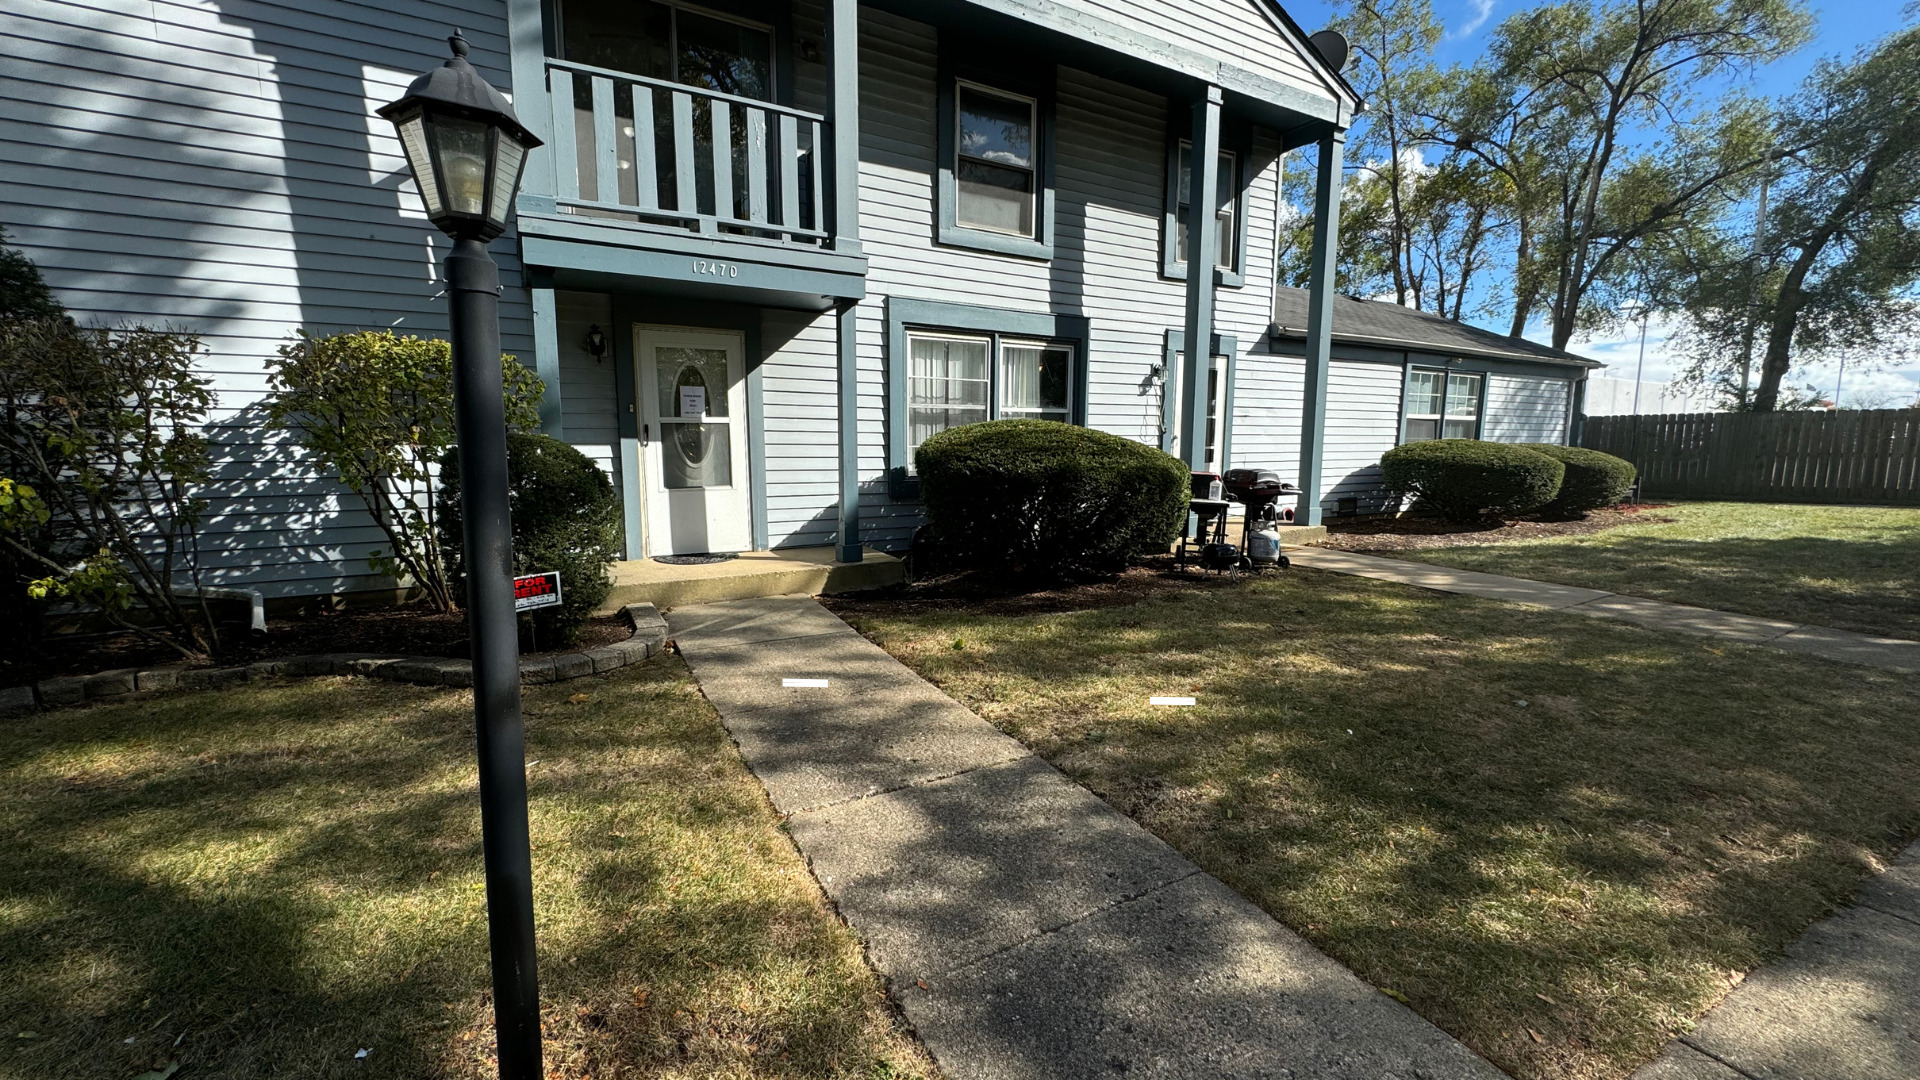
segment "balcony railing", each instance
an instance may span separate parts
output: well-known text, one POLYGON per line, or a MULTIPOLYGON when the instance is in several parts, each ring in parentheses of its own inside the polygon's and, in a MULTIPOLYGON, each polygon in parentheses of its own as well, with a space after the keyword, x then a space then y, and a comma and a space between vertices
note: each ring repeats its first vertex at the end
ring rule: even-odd
POLYGON ((768 102, 571 62, 547 60, 547 80, 553 118, 556 203, 563 213, 640 222, 706 234, 731 235, 810 244, 827 242, 822 171, 826 158, 825 117, 768 102))

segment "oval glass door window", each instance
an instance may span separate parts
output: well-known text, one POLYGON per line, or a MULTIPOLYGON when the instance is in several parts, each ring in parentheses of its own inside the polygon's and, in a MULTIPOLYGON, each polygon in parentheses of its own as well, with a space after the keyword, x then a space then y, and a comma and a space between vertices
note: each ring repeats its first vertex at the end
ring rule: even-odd
POLYGON ((730 486, 732 482, 730 432, 727 424, 678 423, 667 425, 672 434, 664 441, 662 458, 665 487, 672 489, 730 486))

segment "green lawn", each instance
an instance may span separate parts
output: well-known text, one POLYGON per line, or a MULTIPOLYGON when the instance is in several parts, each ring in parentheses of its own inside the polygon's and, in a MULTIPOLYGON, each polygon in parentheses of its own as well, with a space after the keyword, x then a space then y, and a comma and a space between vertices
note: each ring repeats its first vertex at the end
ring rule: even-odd
POLYGON ((1920 638, 1920 509, 1735 503, 1694 503, 1646 512, 1646 516, 1673 519, 1670 523, 1635 523, 1584 536, 1396 552, 1391 555, 1461 568, 1532 578, 1793 621, 1906 638, 1920 638))
MULTIPOLYGON (((491 1018, 469 694, 359 680, 286 681, 42 715, 0 727, 0 1014, 6 1016, 0 1077, 120 1080, 178 1061, 181 1078, 491 1077, 491 1018)), ((926 1056, 899 1028, 853 937, 833 917, 766 800, 678 659, 662 659, 608 676, 528 690, 531 813, 548 1066, 552 1077, 894 1078, 931 1076, 926 1056)))
POLYGON ((1768 650, 1659 634, 1630 626, 1308 571, 1295 571, 1240 585, 1188 589, 1124 606, 1039 615, 980 615, 952 605, 841 604, 845 616, 885 648, 1370 980, 1517 1076, 1537 1080, 1627 1076, 1750 971, 1851 895, 1863 876, 1920 831, 1920 680, 1768 650), (1195 695, 1192 708, 1149 706, 1151 695, 1195 695))

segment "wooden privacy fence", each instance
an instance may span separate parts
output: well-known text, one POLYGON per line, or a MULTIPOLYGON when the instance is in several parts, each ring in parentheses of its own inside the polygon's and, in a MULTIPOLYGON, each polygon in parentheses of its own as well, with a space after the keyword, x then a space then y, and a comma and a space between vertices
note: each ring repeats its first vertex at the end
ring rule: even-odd
POLYGON ((1759 413, 1716 413, 1587 417, 1581 445, 1629 459, 1640 469, 1642 495, 1649 497, 1920 505, 1920 409, 1759 413))

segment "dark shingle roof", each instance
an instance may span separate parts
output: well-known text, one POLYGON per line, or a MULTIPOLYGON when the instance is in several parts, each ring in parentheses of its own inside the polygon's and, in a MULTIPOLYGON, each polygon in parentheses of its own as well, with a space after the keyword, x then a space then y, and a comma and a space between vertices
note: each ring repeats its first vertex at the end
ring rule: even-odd
MULTIPOLYGON (((1597 368, 1606 366, 1600 362, 1523 339, 1516 339, 1435 315, 1391 303, 1340 296, 1334 299, 1332 337, 1338 343, 1400 349, 1409 349, 1446 354, 1597 368)), ((1276 291, 1275 332, 1281 337, 1304 338, 1309 294, 1303 289, 1280 287, 1276 291)))

